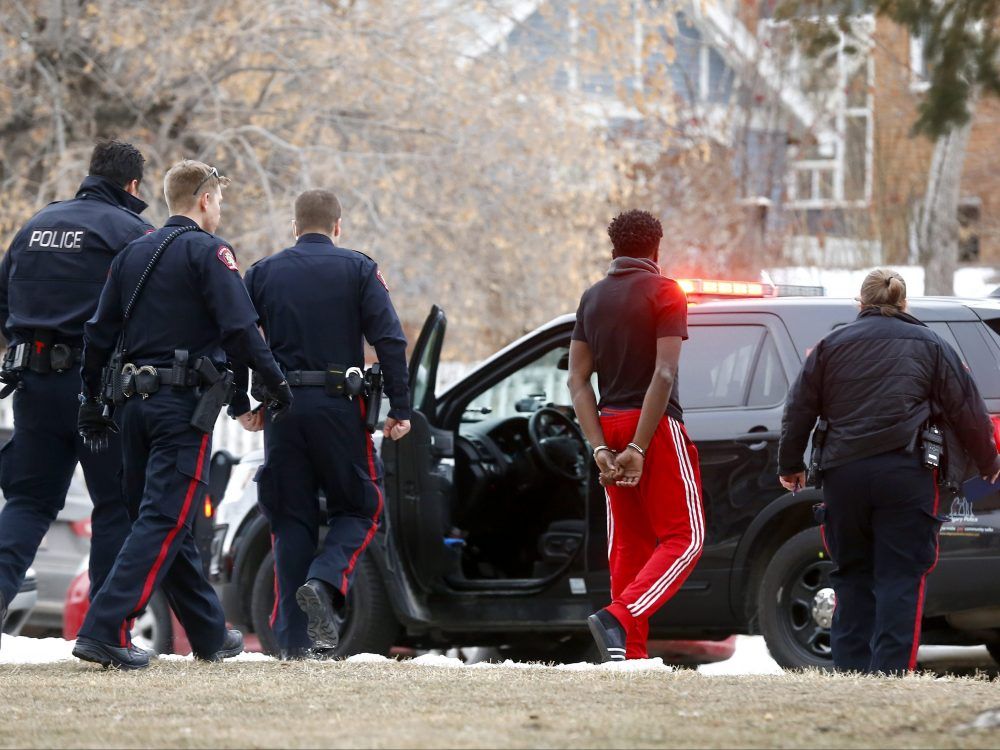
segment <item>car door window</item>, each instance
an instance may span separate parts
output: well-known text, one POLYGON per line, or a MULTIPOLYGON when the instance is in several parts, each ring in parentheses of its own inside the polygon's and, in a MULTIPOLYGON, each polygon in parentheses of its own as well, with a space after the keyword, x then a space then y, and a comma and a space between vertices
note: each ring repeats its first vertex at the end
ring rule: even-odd
POLYGON ((772 335, 767 335, 764 339, 752 380, 747 403, 751 407, 765 407, 777 405, 784 400, 789 384, 783 368, 772 335))
POLYGON ((721 408, 743 406, 746 401, 747 392, 752 367, 766 330, 763 326, 747 325, 729 326, 715 325, 689 326, 689 339, 684 345, 679 366, 680 399, 684 409, 721 408))
POLYGON ((474 398, 466 408, 463 422, 473 422, 485 419, 508 418, 519 414, 527 416, 547 404, 570 407, 572 403, 567 384, 567 374, 564 363, 569 348, 562 346, 549 351, 506 377, 474 398))

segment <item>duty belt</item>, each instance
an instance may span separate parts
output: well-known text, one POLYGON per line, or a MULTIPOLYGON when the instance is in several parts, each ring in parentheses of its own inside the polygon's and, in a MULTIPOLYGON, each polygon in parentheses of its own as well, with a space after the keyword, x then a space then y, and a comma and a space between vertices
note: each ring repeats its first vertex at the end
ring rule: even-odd
POLYGON ((33 341, 19 343, 8 348, 3 357, 2 366, 3 372, 18 372, 29 369, 37 373, 45 374, 52 371, 63 372, 79 364, 82 358, 82 347, 62 342, 53 342, 52 331, 34 331, 33 341))
POLYGON ((302 386, 325 386, 327 381, 327 371, 304 371, 298 370, 286 372, 286 379, 289 385, 293 387, 302 386))
POLYGON ((204 385, 205 381, 201 374, 194 369, 190 368, 143 366, 128 363, 123 366, 121 374, 123 394, 127 397, 138 394, 145 398, 156 392, 162 387, 191 388, 204 385))
POLYGON ((350 397, 362 395, 365 390, 364 373, 360 367, 348 367, 332 364, 325 370, 319 371, 297 370, 290 371, 285 374, 288 385, 292 387, 311 386, 324 387, 328 395, 350 397))

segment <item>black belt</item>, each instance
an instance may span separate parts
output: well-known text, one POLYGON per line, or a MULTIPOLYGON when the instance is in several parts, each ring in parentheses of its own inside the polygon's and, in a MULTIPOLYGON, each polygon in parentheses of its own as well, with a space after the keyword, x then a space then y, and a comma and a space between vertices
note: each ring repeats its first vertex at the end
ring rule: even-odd
POLYGON ((293 387, 302 386, 326 386, 328 376, 326 371, 305 371, 298 370, 286 372, 286 378, 288 385, 293 387))
POLYGON ((136 394, 147 396, 158 391, 162 385, 181 388, 189 388, 198 386, 203 384, 203 379, 198 372, 190 368, 179 369, 170 367, 166 368, 147 365, 141 366, 130 363, 124 366, 121 374, 123 391, 127 397, 136 394))

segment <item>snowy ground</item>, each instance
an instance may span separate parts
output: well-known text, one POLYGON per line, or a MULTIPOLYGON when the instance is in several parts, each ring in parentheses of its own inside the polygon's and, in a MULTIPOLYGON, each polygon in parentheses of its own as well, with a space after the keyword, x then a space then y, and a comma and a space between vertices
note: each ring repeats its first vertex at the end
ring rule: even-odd
MULTIPOLYGON (((705 675, 764 675, 781 674, 782 670, 769 655, 763 637, 739 636, 733 657, 726 661, 699 667, 698 671, 705 675)), ((0 664, 41 664, 72 660, 73 642, 55 638, 40 639, 25 637, 4 636, 0 642, 0 664)), ((412 659, 411 663, 426 666, 454 668, 549 668, 566 671, 582 671, 592 669, 607 669, 617 671, 661 671, 673 669, 658 658, 618 664, 596 665, 582 663, 546 667, 535 664, 524 664, 508 661, 501 664, 481 663, 469 665, 456 658, 434 654, 426 654, 412 659)), ((992 664, 984 648, 964 648, 922 647, 921 652, 921 663, 930 666, 938 664, 956 665, 963 668, 988 667, 992 664)), ((384 657, 371 654, 362 654, 349 658, 349 663, 379 663, 389 661, 384 657)), ((233 661, 268 661, 272 658, 259 653, 243 653, 233 661)), ((191 656, 168 655, 160 658, 169 661, 191 659, 191 656)))

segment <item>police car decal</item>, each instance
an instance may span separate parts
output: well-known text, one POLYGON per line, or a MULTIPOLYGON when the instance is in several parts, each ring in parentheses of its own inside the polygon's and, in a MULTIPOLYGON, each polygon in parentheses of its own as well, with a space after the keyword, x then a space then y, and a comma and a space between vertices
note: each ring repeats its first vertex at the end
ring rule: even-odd
POLYGON ((389 292, 389 288, 385 279, 381 271, 376 269, 376 276, 385 288, 389 292))
POLYGON ((233 271, 239 271, 233 251, 228 247, 222 244, 217 251, 217 258, 229 269, 233 271))

